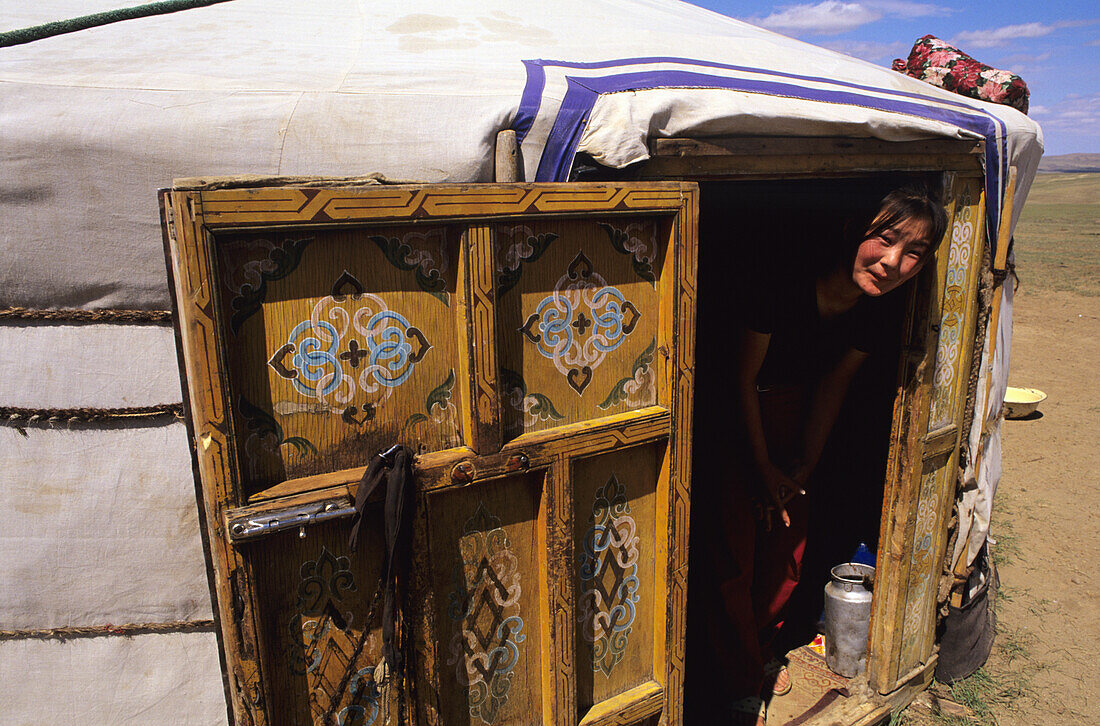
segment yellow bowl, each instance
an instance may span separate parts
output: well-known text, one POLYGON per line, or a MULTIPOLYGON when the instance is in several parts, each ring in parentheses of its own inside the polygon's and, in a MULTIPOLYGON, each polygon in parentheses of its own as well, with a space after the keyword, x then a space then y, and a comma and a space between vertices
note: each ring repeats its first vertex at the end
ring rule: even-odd
POLYGON ((1035 412, 1040 403, 1046 399, 1047 395, 1038 389, 1013 387, 1009 386, 1006 390, 1004 401, 1005 406, 1004 411, 1005 417, 1009 419, 1017 419, 1025 417, 1035 412))

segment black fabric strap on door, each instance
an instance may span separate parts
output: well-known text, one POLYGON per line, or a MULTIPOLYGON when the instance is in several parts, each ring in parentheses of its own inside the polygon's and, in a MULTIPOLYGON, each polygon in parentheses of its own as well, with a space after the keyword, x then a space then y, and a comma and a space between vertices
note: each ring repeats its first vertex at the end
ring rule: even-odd
POLYGON ((411 516, 415 505, 411 496, 414 490, 412 469, 413 453, 407 447, 395 447, 389 451, 374 457, 357 489, 352 529, 349 538, 349 549, 354 553, 357 549, 360 528, 366 503, 380 486, 385 485, 384 517, 385 539, 385 553, 379 582, 383 589, 383 651, 392 673, 402 673, 402 655, 395 645, 395 609, 398 580, 403 586, 407 579, 408 564, 411 551, 411 516))
POLYGON ((406 598, 409 564, 411 553, 412 518, 415 507, 415 485, 413 475, 413 452, 406 447, 397 446, 373 457, 356 491, 355 507, 348 545, 351 552, 356 552, 366 504, 380 487, 384 487, 384 532, 385 546, 378 585, 372 599, 359 641, 334 694, 322 722, 329 723, 350 680, 369 632, 378 600, 383 602, 382 627, 383 654, 390 678, 396 679, 399 723, 404 723, 404 687, 409 666, 402 648, 407 637, 399 645, 395 625, 398 612, 398 597, 406 598))

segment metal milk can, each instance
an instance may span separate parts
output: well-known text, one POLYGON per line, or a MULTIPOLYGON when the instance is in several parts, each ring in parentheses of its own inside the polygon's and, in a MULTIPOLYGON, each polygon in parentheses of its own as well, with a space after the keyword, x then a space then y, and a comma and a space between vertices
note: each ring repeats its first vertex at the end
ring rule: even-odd
POLYGON ((866 666, 866 656, 875 568, 869 565, 854 563, 844 563, 831 569, 832 581, 825 586, 824 620, 825 628, 826 662, 829 668, 841 676, 852 677, 864 671, 866 666))

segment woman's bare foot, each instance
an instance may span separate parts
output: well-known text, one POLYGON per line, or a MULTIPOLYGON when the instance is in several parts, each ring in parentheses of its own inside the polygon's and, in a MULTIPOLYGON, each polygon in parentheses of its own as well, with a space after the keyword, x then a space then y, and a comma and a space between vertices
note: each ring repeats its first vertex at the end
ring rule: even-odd
POLYGON ((792 688, 792 684, 789 669, 785 666, 781 666, 776 673, 772 691, 774 696, 783 696, 790 692, 792 688))
POLYGON ((781 696, 785 695, 791 691, 792 685, 790 673, 786 665, 778 659, 774 659, 765 665, 765 673, 766 677, 771 683, 771 692, 773 696, 781 696))

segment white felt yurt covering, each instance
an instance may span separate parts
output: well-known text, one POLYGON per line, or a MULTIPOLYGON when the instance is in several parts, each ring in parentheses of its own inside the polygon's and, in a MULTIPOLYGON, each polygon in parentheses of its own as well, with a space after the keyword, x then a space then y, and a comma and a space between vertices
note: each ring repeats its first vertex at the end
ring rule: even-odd
MULTIPOLYGON (((647 138, 743 135, 842 136, 903 140, 937 137, 985 138, 990 222, 997 222, 1007 166, 1018 167, 1014 215, 1019 213, 1042 152, 1041 129, 1014 109, 963 99, 891 71, 759 29, 690 5, 658 0, 565 0, 534 4, 502 0, 237 0, 207 7, 117 23, 0 50, 0 308, 168 309, 156 191, 180 177, 250 174, 355 176, 373 173, 408 181, 491 181, 495 135, 500 129, 517 128, 527 180, 563 180, 578 151, 616 168, 647 158, 647 138)), ((184 424, 161 421, 145 425, 0 425, 0 630, 18 630, 203 620, 211 614, 184 424)), ((226 716, 215 635, 209 631, 54 640, 0 639, 0 695, 6 724, 42 723, 78 715, 87 724, 224 723, 226 716)), ((172 331, 165 326, 7 322, 0 323, 0 406, 47 408, 147 406, 181 401, 172 331)), ((40 0, 34 4, 4 3, 0 32, 120 6, 107 0, 40 0)), ((990 440, 969 448, 985 452, 963 523, 972 546, 984 540, 992 491, 1000 472, 996 428, 990 440)), ((1012 300, 1007 300, 997 359, 986 363, 996 402, 1006 376, 1012 300)))

